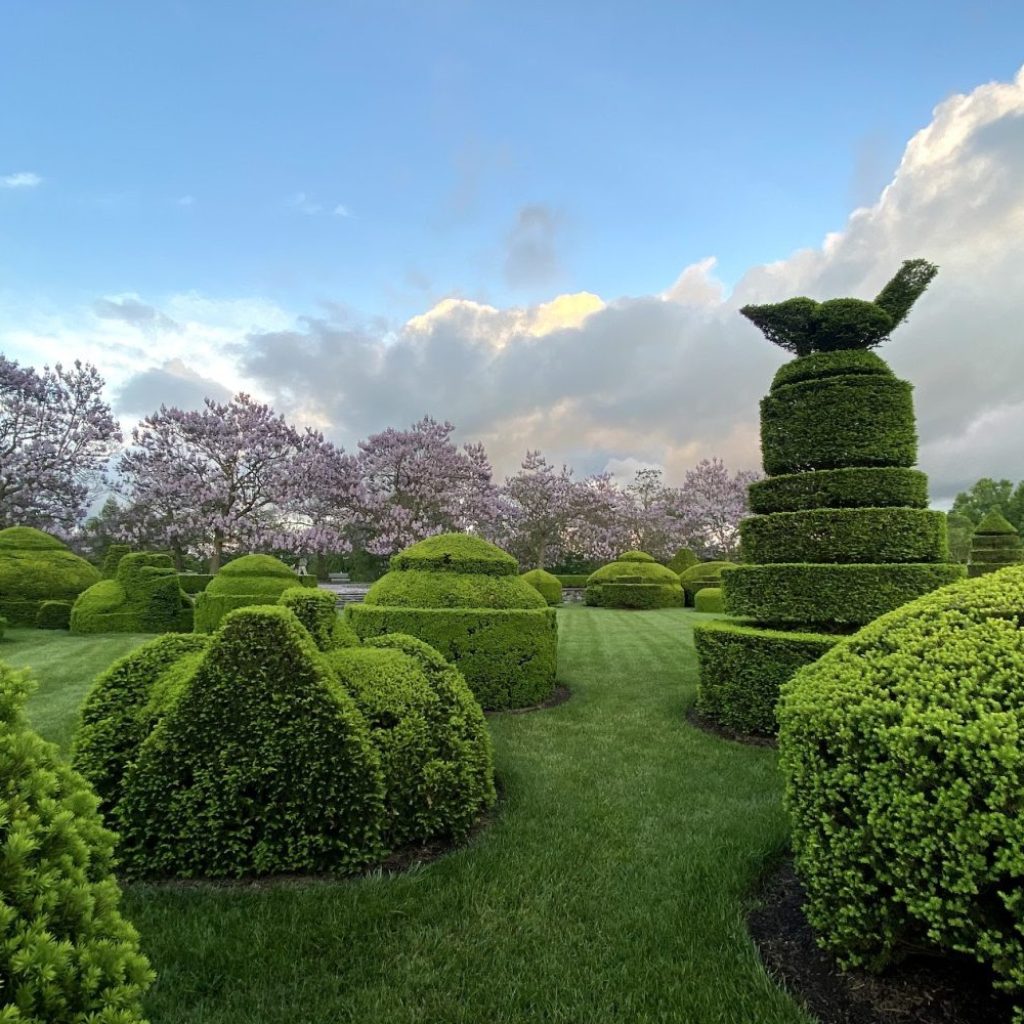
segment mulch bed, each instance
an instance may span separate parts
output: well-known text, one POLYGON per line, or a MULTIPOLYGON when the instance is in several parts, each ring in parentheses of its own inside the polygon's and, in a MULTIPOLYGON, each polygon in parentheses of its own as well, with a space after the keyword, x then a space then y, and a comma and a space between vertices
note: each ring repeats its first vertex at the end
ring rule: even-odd
POLYGON ((692 706, 686 715, 687 722, 696 728, 719 738, 752 746, 777 748, 777 741, 775 737, 747 734, 733 730, 702 715, 692 706))
POLYGON ((571 696, 571 690, 565 684, 558 684, 551 697, 541 703, 526 707, 485 711, 486 716, 523 714, 552 708, 567 702, 571 696))
POLYGON ((767 969, 822 1024, 1007 1024, 1012 1013, 1008 1001, 992 992, 990 976, 979 964, 951 958, 913 957, 877 976, 858 970, 841 971, 831 955, 819 949, 802 910, 803 888, 788 860, 766 879, 757 907, 748 915, 748 927, 767 969))

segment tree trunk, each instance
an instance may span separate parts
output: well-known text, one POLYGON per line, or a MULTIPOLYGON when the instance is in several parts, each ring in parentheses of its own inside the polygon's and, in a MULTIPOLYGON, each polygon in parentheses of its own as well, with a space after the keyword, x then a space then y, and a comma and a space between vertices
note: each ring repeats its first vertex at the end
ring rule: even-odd
POLYGON ((223 552, 224 538, 223 531, 216 529, 214 535, 213 552, 209 560, 209 570, 211 574, 216 574, 219 570, 223 552))

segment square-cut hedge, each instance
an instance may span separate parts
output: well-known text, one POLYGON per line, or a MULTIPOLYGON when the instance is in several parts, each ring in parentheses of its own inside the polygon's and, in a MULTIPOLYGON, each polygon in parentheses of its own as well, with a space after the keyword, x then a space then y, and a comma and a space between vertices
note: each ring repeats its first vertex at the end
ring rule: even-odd
POLYGON ((440 608, 431 609, 350 604, 345 610, 345 616, 361 640, 390 633, 405 633, 425 641, 458 667, 483 707, 489 709, 529 706, 546 700, 554 689, 557 658, 557 626, 555 610, 550 608, 522 609, 440 608))
POLYGON ((697 708, 700 713, 737 732, 756 735, 774 735, 777 729, 776 710, 780 687, 799 669, 815 661, 842 639, 840 635, 782 631, 757 628, 753 625, 721 621, 701 624, 694 628, 694 640, 699 659, 700 673, 697 696, 697 708))

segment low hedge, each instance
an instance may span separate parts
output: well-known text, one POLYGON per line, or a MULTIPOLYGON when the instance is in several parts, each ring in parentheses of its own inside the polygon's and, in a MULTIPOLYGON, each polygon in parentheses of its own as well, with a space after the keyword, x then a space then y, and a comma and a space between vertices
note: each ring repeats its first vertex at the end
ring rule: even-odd
POLYGON ((564 589, 566 588, 581 589, 585 587, 590 574, 553 574, 564 589))
POLYGON ((72 603, 80 593, 100 580, 100 573, 95 567, 72 552, 58 539, 43 532, 29 527, 11 527, 0 531, 0 614, 4 615, 11 625, 34 626, 41 603, 50 600, 72 603))
POLYGON ((606 583, 592 584, 586 588, 585 602, 588 606, 623 609, 644 610, 673 607, 684 607, 684 595, 680 584, 651 583, 641 578, 632 581, 625 579, 606 583))
POLYGON ((0 819, 3 823, 3 943, 0 947, 0 976, 3 980, 0 1015, 5 1021, 32 1024, 80 1021, 143 1024, 141 999, 155 977, 140 949, 138 933, 120 912, 121 894, 113 872, 115 836, 105 828, 95 798, 85 781, 66 764, 57 747, 42 740, 26 723, 24 705, 31 686, 27 675, 0 664, 0 819))
POLYGON ((522 574, 521 578, 539 592, 549 606, 555 606, 562 603, 562 584, 556 576, 542 569, 534 569, 522 574))
POLYGON ((845 965, 882 969, 911 950, 965 955, 992 969, 998 986, 1012 994, 1016 1021, 1024 1020, 1024 932, 1020 926, 1024 894, 1024 693, 1024 567, 1016 567, 928 595, 878 620, 843 642, 784 686, 779 706, 779 746, 797 868, 807 891, 806 913, 821 942, 845 965))
POLYGON ((694 628, 694 640, 699 660, 699 678, 696 707, 701 714, 730 729, 749 735, 774 735, 777 729, 776 710, 781 685, 802 667, 815 661, 833 647, 842 637, 836 635, 770 630, 743 623, 721 621, 701 624, 694 628))
POLYGON ((129 632, 157 633, 170 632, 191 632, 193 627, 193 609, 191 600, 180 588, 179 579, 169 555, 149 553, 124 554, 118 561, 115 578, 102 580, 81 594, 71 610, 70 623, 71 631, 78 634, 129 632))
POLYGON ((733 567, 735 563, 728 561, 709 561, 693 566, 680 575, 680 582, 685 595, 686 605, 693 606, 696 594, 701 590, 710 587, 719 587, 723 570, 733 567))
POLYGON ((63 630, 69 630, 72 610, 72 606, 69 602, 61 601, 43 601, 39 607, 36 618, 35 626, 40 629, 63 630))
POLYGON ((911 467, 916 460, 917 440, 910 383, 897 378, 877 375, 849 375, 804 381, 776 388, 761 401, 761 437, 764 469, 769 476, 808 470, 832 469, 856 466, 882 466, 911 467))
POLYGON ((554 692, 557 663, 557 622, 555 609, 546 608, 510 609, 411 608, 375 606, 365 603, 347 605, 344 617, 362 640, 390 633, 409 634, 429 644, 459 669, 479 702, 486 709, 495 710, 535 705, 547 699, 554 692))
POLYGON ((706 587, 696 593, 694 601, 695 611, 702 613, 725 613, 724 591, 719 587, 706 587))
POLYGON ((733 614, 768 624, 835 624, 841 626, 859 626, 931 591, 964 578, 965 570, 961 564, 856 564, 838 565, 799 563, 795 564, 743 565, 727 570, 723 577, 728 609, 733 614))
POLYGON ((193 596, 205 590, 214 577, 212 574, 189 573, 180 573, 178 577, 179 586, 188 595, 193 596))
POLYGON ((813 563, 916 563, 949 561, 945 512, 910 508, 861 508, 857 509, 818 509, 748 517, 740 523, 741 548, 744 561, 755 564, 808 562, 813 563))
POLYGON ((875 466, 813 471, 779 475, 753 482, 749 487, 748 494, 751 511, 756 514, 799 511, 818 508, 900 507, 923 508, 928 506, 927 475, 919 470, 902 467, 880 467, 875 466))
POLYGON ((215 630, 226 613, 236 608, 275 604, 285 590, 302 585, 301 578, 277 558, 268 555, 252 554, 235 559, 223 567, 203 591, 195 599, 195 632, 210 632, 215 630))

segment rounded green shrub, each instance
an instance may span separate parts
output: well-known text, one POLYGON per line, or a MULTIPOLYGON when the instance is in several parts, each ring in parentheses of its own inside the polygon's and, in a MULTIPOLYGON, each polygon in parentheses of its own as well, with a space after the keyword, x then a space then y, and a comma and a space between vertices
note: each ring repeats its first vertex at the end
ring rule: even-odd
POLYGON ((113 873, 115 836, 104 828, 95 797, 84 780, 66 764, 54 745, 44 742, 27 724, 22 710, 30 687, 27 676, 0 664, 0 820, 3 832, 3 942, 0 948, 0 1020, 30 1024, 60 1024, 87 1020, 115 1024, 143 1024, 141 998, 155 977, 140 949, 138 934, 119 912, 120 891, 113 873))
POLYGON ((700 562, 698 556, 689 548, 680 548, 669 562, 667 567, 677 574, 681 576, 683 572, 700 562))
POLYGON ((544 599, 549 606, 555 606, 562 603, 562 585, 558 577, 542 569, 534 569, 522 574, 521 578, 536 590, 544 599))
POLYGON ((585 600, 588 606, 643 610, 670 607, 683 607, 684 597, 678 575, 643 552, 627 551, 615 560, 592 573, 587 581, 585 600))
POLYGON ((345 642, 346 632, 338 629, 339 616, 337 606, 337 600, 334 594, 325 590, 311 590, 305 587, 299 586, 284 591, 278 599, 279 604, 290 609, 305 627, 321 651, 328 651, 337 646, 352 646, 353 644, 345 642))
POLYGON ((169 554, 130 553, 122 555, 117 564, 115 578, 101 580, 80 595, 71 610, 70 627, 73 633, 86 634, 126 632, 160 633, 165 632, 190 632, 193 627, 193 609, 191 599, 182 591, 169 554))
POLYGON ((0 611, 12 625, 34 626, 42 602, 50 600, 73 603, 79 594, 100 579, 99 571, 85 560, 74 554, 59 540, 41 531, 27 527, 11 527, 0 531, 0 611))
POLYGON ((554 690, 557 648, 557 615, 535 589, 519 576, 516 560, 480 537, 452 534, 428 538, 392 558, 392 570, 370 587, 363 603, 348 605, 344 616, 361 640, 387 633, 410 634, 430 644, 461 671, 473 692, 485 709, 531 706, 546 700, 554 690))
POLYGON ((216 629, 226 613, 236 608, 275 604, 285 590, 302 585, 299 577, 279 559, 268 555, 250 554, 231 561, 218 572, 203 591, 196 595, 194 627, 196 632, 211 632, 216 629))
POLYGON ((926 509, 906 508, 864 508, 860 509, 816 509, 799 512, 780 512, 765 516, 753 516, 742 521, 740 528, 743 561, 757 564, 798 562, 821 563, 872 563, 947 562, 949 558, 945 513, 926 509))
POLYGON ((69 630, 72 607, 70 603, 62 601, 44 601, 40 605, 36 618, 35 626, 40 629, 63 630, 69 630))
POLYGON ((823 942, 845 964, 881 968, 913 949, 964 954, 988 965, 1017 1002, 1017 1020, 1024 1017, 1024 795, 1024 568, 1014 567, 932 593, 890 613, 850 637, 783 686, 779 710, 779 744, 797 868, 807 890, 806 914, 823 942))
POLYGON ((688 605, 694 605, 696 594, 702 589, 720 586, 723 570, 734 567, 735 563, 728 561, 720 560, 700 563, 684 571, 680 576, 680 582, 688 605))
POLYGON ((696 592, 694 605, 697 612, 706 613, 725 613, 725 607, 722 587, 707 587, 696 592))
POLYGON ((975 529, 972 537, 968 568, 968 575, 973 578, 1024 561, 1024 553, 1018 531, 998 510, 991 510, 981 521, 975 529))
POLYGON ((777 475, 752 483, 748 492, 751 511, 756 514, 765 514, 827 508, 902 507, 925 509, 928 505, 927 476, 922 471, 901 467, 848 467, 842 469, 814 471, 777 475))

